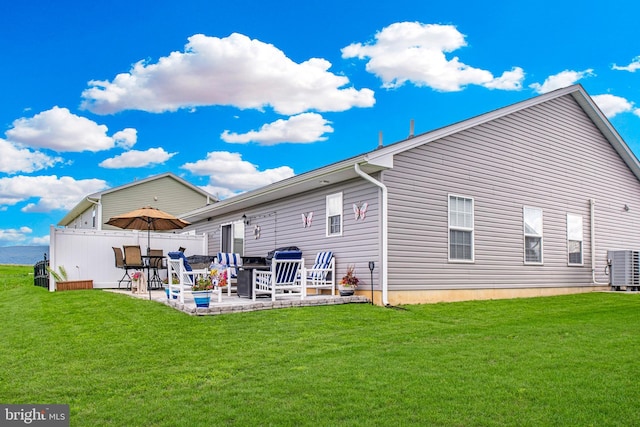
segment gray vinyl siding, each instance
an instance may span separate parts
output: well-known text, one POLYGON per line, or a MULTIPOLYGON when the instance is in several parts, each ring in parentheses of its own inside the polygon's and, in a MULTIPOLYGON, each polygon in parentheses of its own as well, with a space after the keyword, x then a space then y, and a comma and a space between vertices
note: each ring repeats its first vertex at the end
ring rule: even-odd
MULTIPOLYGON (((362 281, 363 287, 371 282, 368 261, 374 261, 379 266, 380 248, 379 226, 380 214, 378 202, 379 190, 371 185, 360 180, 353 180, 340 185, 324 187, 321 191, 315 191, 257 206, 194 224, 189 229, 195 229, 197 233, 208 233, 209 254, 214 254, 220 250, 220 225, 240 220, 243 214, 247 216, 250 222, 245 228, 244 256, 265 256, 270 251, 278 247, 289 246, 298 246, 302 251, 307 267, 311 267, 318 251, 332 250, 336 258, 336 267, 338 279, 342 276, 350 264, 355 265, 357 275, 362 281), (343 232, 341 236, 326 237, 326 195, 343 192, 343 232), (369 204, 365 220, 355 220, 352 205, 364 202, 369 204), (301 214, 313 211, 312 226, 304 229, 301 214), (254 237, 255 225, 261 226, 260 239, 254 237)), ((377 267, 375 271, 374 282, 378 288, 377 267)))
POLYGON ((607 249, 640 249, 640 183, 571 96, 564 96, 395 155, 393 169, 384 172, 383 179, 389 190, 389 290, 583 286, 591 284, 590 199, 595 199, 597 281, 609 281, 604 272, 607 249), (449 193, 474 199, 475 262, 471 263, 448 262, 448 228, 447 211, 449 193), (544 265, 524 264, 523 205, 543 209, 544 265), (583 215, 583 267, 567 266, 566 213, 583 215), (623 208, 625 203, 631 207, 627 213, 623 208))
MULTIPOLYGON (((102 196, 103 222, 114 216, 119 215, 146 206, 152 206, 177 216, 194 209, 207 205, 207 198, 203 195, 170 177, 163 177, 158 179, 127 187, 102 196)), ((118 229, 103 223, 103 229, 118 229)))

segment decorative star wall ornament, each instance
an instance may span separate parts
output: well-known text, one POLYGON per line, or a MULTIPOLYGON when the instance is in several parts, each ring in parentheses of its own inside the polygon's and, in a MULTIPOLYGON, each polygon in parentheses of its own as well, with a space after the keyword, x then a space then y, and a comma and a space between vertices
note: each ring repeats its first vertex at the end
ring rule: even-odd
POLYGON ((304 228, 311 227, 313 215, 313 214, 312 210, 311 212, 303 213, 301 214, 303 225, 304 228))
POLYGON ((366 202, 358 204, 353 203, 353 208, 355 219, 356 221, 360 219, 360 220, 364 221, 366 215, 367 207, 368 209, 368 204, 369 203, 366 202))

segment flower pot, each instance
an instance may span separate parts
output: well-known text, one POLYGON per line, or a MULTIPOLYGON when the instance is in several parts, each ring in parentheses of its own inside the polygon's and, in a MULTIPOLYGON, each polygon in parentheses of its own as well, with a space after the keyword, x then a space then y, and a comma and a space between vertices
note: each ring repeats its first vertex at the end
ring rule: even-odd
POLYGON ((340 297, 341 296, 350 296, 354 295, 354 288, 352 287, 348 287, 340 285, 339 288, 340 297))
POLYGON ((192 293, 196 306, 197 307, 204 308, 208 308, 210 303, 212 292, 211 290, 207 290, 203 291, 192 291, 192 293))
MULTIPOLYGON (((168 300, 169 298, 170 300, 169 290, 169 286, 165 284, 164 289, 168 300)), ((179 294, 179 291, 176 289, 173 290, 173 296, 172 294, 173 299, 177 299, 179 294)))

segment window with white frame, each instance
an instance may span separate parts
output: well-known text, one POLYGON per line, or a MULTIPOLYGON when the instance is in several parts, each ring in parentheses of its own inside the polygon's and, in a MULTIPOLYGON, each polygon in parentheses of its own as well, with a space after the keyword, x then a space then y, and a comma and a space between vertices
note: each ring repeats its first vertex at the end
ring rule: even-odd
POLYGON ((543 261, 543 214, 542 209, 528 207, 524 207, 523 212, 524 251, 524 262, 527 263, 541 264, 543 261))
POLYGON ((474 261, 474 203, 473 199, 453 195, 449 195, 449 205, 448 209, 449 223, 449 260, 454 261, 474 261))
POLYGON ((326 196, 326 236, 336 236, 342 234, 342 220, 343 212, 342 193, 337 193, 326 196))
POLYGON ((567 214, 567 238, 568 260, 568 265, 583 265, 583 219, 581 215, 567 214))

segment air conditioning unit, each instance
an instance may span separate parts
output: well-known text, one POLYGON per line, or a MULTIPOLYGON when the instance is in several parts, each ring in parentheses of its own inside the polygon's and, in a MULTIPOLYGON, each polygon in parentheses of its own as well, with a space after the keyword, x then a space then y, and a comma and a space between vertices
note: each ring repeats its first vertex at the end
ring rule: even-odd
POLYGON ((640 285, 640 251, 626 250, 607 251, 607 255, 610 265, 610 281, 611 287, 615 290, 621 290, 623 287, 627 290, 637 290, 640 285))

